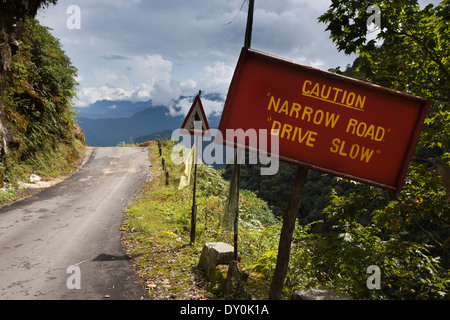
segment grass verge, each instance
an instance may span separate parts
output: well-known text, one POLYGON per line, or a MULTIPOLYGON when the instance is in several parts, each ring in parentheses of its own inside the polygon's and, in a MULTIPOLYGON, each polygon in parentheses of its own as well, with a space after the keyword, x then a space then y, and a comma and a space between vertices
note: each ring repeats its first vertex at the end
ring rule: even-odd
POLYGON ((206 283, 197 269, 198 257, 197 247, 189 246, 189 233, 185 230, 180 230, 177 222, 171 219, 171 212, 173 208, 187 208, 187 204, 183 203, 187 189, 178 194, 173 187, 165 185, 165 176, 158 153, 158 149, 156 143, 149 146, 149 154, 152 165, 152 178, 147 181, 141 191, 137 202, 130 206, 126 213, 127 218, 122 228, 125 233, 123 241, 128 253, 135 263, 135 268, 139 276, 144 282, 150 298, 155 300, 180 299, 208 299, 212 296, 206 291, 206 283))
MULTIPOLYGON (((177 167, 169 160, 173 144, 170 140, 163 143, 163 154, 160 158, 156 141, 148 147, 153 176, 142 189, 138 200, 126 211, 126 219, 122 228, 124 235, 123 241, 129 255, 133 259, 137 273, 144 282, 151 299, 220 299, 224 295, 211 284, 206 283, 197 266, 204 243, 221 241, 233 244, 233 232, 222 229, 222 219, 229 186, 217 170, 205 165, 200 165, 198 169, 196 243, 190 246, 190 218, 192 202, 192 185, 180 190, 174 188, 173 181, 177 167), (167 187, 161 158, 165 159, 166 169, 170 174, 170 183, 167 187)), ((248 279, 245 285, 253 298, 266 299, 269 286, 269 276, 273 270, 272 261, 259 259, 267 256, 267 252, 272 252, 278 242, 280 223, 276 221, 266 202, 258 198, 251 191, 241 190, 240 201, 239 253, 240 270, 246 272, 248 279), (265 263, 270 261, 270 266, 265 263)))

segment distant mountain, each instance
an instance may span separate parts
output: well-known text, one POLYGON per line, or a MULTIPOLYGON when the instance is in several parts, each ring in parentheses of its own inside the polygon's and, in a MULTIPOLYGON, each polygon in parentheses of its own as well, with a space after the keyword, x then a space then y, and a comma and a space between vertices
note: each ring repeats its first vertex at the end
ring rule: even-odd
POLYGON ((165 130, 161 132, 155 132, 148 135, 142 136, 137 137, 133 139, 135 143, 142 143, 147 141, 151 141, 161 139, 170 139, 172 135, 173 130, 165 130))
MULTIPOLYGON (((77 112, 77 118, 101 119, 129 118, 139 112, 155 106, 151 100, 140 102, 122 101, 100 100, 86 107, 73 106, 75 107, 73 109, 77 112)), ((202 95, 202 98, 213 101, 224 101, 221 95, 217 93, 207 93, 202 95)), ((178 100, 189 98, 188 96, 180 96, 178 100)))
POLYGON ((83 118, 94 119, 103 119, 107 118, 111 119, 118 118, 128 118, 139 112, 152 107, 152 101, 141 102, 133 103, 129 101, 116 101, 102 100, 94 103, 87 107, 74 107, 75 111, 77 111, 77 117, 83 118))
MULTIPOLYGON (((171 116, 168 112, 168 108, 164 106, 154 106, 151 101, 135 103, 128 101, 100 101, 88 107, 84 108, 75 108, 78 112, 76 117, 85 134, 87 145, 100 147, 111 146, 115 146, 121 142, 137 141, 134 139, 142 140, 142 137, 154 137, 152 134, 160 135, 161 132, 168 133, 181 127, 185 116, 171 116)), ((221 118, 217 116, 208 118, 209 127, 217 127, 221 118)), ((209 99, 215 98, 220 99, 220 95, 215 96, 210 93, 209 99)))

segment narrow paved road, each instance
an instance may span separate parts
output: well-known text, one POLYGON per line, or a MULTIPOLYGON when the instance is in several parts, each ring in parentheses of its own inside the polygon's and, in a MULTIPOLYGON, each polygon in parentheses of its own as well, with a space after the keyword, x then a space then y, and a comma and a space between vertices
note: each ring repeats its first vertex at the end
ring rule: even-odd
POLYGON ((143 183, 149 174, 149 164, 147 148, 94 148, 90 157, 80 171, 64 182, 50 188, 31 198, 0 209, 0 300, 13 299, 137 299, 147 296, 140 286, 121 244, 121 233, 119 229, 124 219, 123 213, 127 202, 143 183))

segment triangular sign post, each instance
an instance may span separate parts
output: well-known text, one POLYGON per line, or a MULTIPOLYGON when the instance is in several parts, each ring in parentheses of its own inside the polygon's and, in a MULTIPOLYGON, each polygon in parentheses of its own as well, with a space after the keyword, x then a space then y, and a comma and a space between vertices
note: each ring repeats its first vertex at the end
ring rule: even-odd
POLYGON ((196 97, 182 125, 181 129, 187 130, 191 135, 202 136, 207 136, 209 132, 209 127, 200 97, 201 91, 196 97), (201 130, 199 130, 200 126, 199 127, 198 123, 196 127, 195 122, 201 122, 201 130))
POLYGON ((195 242, 196 219, 197 215, 196 195, 197 173, 197 162, 198 136, 210 136, 209 126, 207 120, 200 98, 201 94, 201 90, 199 93, 196 97, 181 127, 181 133, 183 133, 183 130, 187 130, 191 135, 196 135, 196 140, 194 144, 195 149, 194 152, 194 175, 193 198, 193 202, 191 216, 191 221, 190 242, 192 246, 195 242))

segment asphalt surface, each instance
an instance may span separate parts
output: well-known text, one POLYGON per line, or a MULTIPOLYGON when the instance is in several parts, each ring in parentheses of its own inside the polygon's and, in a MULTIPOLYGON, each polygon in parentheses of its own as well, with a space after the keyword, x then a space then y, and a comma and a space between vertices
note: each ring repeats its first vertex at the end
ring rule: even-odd
POLYGON ((0 300, 97 300, 102 299, 133 300, 145 298, 146 294, 133 271, 131 264, 122 246, 120 228, 124 219, 124 211, 128 202, 150 174, 147 148, 93 148, 92 154, 79 171, 66 181, 49 188, 30 198, 0 209, 0 300))

